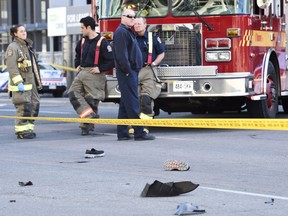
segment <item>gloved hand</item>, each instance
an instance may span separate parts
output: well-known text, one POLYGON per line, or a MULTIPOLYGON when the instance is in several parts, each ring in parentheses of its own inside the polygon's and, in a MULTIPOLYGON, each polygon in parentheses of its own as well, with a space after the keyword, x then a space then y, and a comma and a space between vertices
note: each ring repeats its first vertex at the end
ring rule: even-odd
POLYGON ((24 84, 23 83, 19 83, 18 85, 18 89, 20 92, 24 92, 24 84))

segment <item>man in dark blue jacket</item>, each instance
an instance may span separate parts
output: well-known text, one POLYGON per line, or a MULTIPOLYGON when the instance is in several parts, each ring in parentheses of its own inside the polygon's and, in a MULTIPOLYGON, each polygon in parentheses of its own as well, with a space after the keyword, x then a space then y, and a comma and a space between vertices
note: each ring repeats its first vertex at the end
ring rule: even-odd
MULTIPOLYGON (((138 74, 143 65, 143 61, 141 52, 138 46, 134 32, 130 28, 134 25, 135 13, 132 9, 126 9, 122 12, 121 23, 117 29, 114 34, 113 52, 115 63, 117 78, 121 95, 119 107, 118 118, 121 119, 139 119, 139 111, 138 88, 138 74)), ((134 140, 137 141, 150 140, 154 140, 155 138, 153 135, 149 134, 144 131, 144 127, 140 126, 132 126, 134 129, 134 140)), ((127 125, 117 125, 117 132, 118 140, 127 140, 131 139, 129 134, 127 125)))

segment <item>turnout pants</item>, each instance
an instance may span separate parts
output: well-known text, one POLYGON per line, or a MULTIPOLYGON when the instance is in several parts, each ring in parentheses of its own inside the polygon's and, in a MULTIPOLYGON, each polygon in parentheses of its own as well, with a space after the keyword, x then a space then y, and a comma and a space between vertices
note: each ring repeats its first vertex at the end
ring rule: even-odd
MULTIPOLYGON (((98 108, 99 102, 105 98, 105 92, 106 78, 104 73, 94 74, 90 73, 90 68, 81 68, 81 71, 78 73, 71 86, 68 93, 70 101, 74 109, 80 117, 80 118, 84 118, 88 117, 92 112, 98 114, 98 108)), ((83 124, 80 124, 80 127, 83 127, 83 124)))
MULTIPOLYGON (((153 108, 154 108, 154 100, 160 95, 161 91, 161 86, 160 84, 156 82, 156 79, 150 66, 146 66, 141 69, 139 73, 138 90, 140 106, 140 112, 150 116, 154 116, 153 108)), ((157 72, 157 68, 153 68, 154 71, 157 72)))
MULTIPOLYGON (((16 116, 31 117, 37 117, 39 113, 40 104, 40 100, 36 86, 34 83, 31 91, 19 92, 12 92, 12 100, 14 105, 16 109, 16 116)), ((34 130, 34 120, 15 119, 15 130, 16 134, 18 133, 30 131, 33 132, 34 130)))
POLYGON ((106 78, 104 73, 96 74, 92 74, 89 72, 90 68, 83 68, 78 74, 74 80, 70 88, 68 93, 70 101, 73 107, 79 116, 84 118, 88 115, 94 112, 98 115, 98 108, 99 102, 105 98, 105 92, 106 78))

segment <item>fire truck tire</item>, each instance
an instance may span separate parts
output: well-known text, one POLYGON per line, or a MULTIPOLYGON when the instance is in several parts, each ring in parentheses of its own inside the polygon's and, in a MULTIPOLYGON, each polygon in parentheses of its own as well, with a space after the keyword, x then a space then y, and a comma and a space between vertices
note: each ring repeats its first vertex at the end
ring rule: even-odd
POLYGON ((274 66, 270 61, 268 65, 268 70, 266 82, 266 93, 267 97, 266 100, 262 100, 256 101, 249 100, 247 106, 248 104, 247 109, 250 116, 256 118, 275 118, 278 112, 278 83, 274 66))

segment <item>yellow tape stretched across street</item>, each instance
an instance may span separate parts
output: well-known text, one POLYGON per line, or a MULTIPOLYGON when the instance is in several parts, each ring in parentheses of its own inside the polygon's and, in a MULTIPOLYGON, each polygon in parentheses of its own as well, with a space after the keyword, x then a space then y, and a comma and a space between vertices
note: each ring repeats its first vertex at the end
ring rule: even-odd
POLYGON ((195 118, 193 119, 181 119, 183 118, 171 119, 166 118, 160 119, 98 119, 92 119, 70 118, 42 117, 30 117, 8 116, 0 116, 0 118, 21 119, 41 121, 50 121, 65 122, 102 124, 115 125, 130 125, 141 126, 160 127, 183 128, 199 128, 236 129, 241 129, 250 130, 248 129, 257 130, 288 130, 288 119, 243 119, 229 118, 222 119, 224 118, 200 119, 195 118))
POLYGON ((65 70, 76 72, 78 71, 74 68, 66 66, 63 66, 58 64, 50 63, 51 65, 57 68, 59 68, 65 70))
MULTIPOLYGON (((66 66, 60 65, 58 64, 50 63, 51 65, 57 68, 58 68, 69 71, 77 72, 78 71, 74 68, 66 66)), ((6 68, 6 65, 0 65, 0 68, 6 68)))

